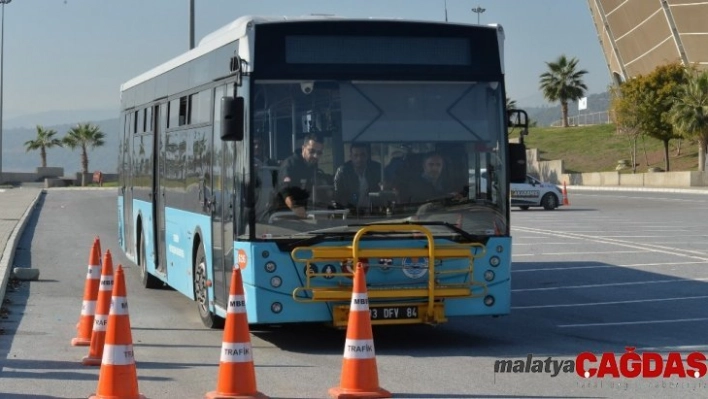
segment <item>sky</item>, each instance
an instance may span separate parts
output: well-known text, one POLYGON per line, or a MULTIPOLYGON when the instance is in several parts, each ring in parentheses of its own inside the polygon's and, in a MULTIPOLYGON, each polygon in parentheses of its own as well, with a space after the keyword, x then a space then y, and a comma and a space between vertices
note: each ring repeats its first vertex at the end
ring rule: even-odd
MULTIPOLYGON (((14 0, 4 7, 3 72, 3 119, 52 111, 81 110, 115 110, 117 115, 119 107, 119 88, 122 83, 188 50, 189 44, 189 0, 14 0)), ((482 24, 500 23, 506 32, 505 53, 507 95, 521 106, 538 106, 546 103, 538 89, 539 75, 547 70, 546 62, 553 61, 563 54, 579 59, 579 67, 589 72, 584 78, 589 94, 604 92, 610 83, 609 73, 586 0, 447 0, 447 15, 450 22, 477 23, 477 16, 482 24), (470 10, 479 6, 486 10, 478 15, 470 10)), ((346 17, 393 17, 407 19, 444 21, 445 0, 195 0, 195 43, 209 33, 244 15, 276 15, 297 16, 319 12, 346 17)))

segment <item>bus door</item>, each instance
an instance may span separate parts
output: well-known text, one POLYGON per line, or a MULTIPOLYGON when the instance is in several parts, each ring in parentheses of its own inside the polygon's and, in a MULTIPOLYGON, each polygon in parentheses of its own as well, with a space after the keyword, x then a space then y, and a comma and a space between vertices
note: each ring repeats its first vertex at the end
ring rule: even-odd
POLYGON ((166 276, 167 272, 165 234, 165 190, 160 181, 164 171, 164 151, 162 146, 166 140, 166 120, 167 116, 166 107, 166 102, 161 105, 156 105, 152 107, 152 120, 151 122, 154 134, 153 175, 152 197, 153 215, 153 231, 155 236, 153 241, 156 245, 155 265, 157 272, 166 276))
POLYGON ((215 303, 225 308, 227 304, 231 271, 234 262, 233 251, 233 235, 234 205, 233 201, 234 185, 234 142, 222 141, 220 137, 221 125, 221 98, 228 95, 233 95, 234 85, 233 83, 216 87, 214 94, 214 114, 212 135, 213 149, 211 182, 204 182, 211 185, 211 199, 206 200, 211 203, 208 208, 212 221, 212 273, 215 303))
POLYGON ((132 133, 131 126, 134 126, 133 117, 134 119, 134 112, 126 112, 124 114, 121 173, 123 178, 121 190, 123 197, 123 241, 122 245, 126 254, 132 254, 137 261, 136 245, 134 236, 133 215, 132 209, 133 195, 132 163, 131 159, 132 147, 132 133))

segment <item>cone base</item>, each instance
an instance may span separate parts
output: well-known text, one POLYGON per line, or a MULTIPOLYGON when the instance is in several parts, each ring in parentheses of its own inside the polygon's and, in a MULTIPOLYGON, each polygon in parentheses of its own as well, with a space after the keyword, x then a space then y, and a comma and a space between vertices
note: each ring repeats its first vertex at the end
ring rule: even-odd
POLYGON ((90 342, 91 342, 90 338, 86 339, 87 338, 74 338, 73 340, 72 338, 71 345, 74 346, 90 346, 90 342))
POLYGON ((329 393, 330 397, 337 399, 343 399, 374 398, 392 398, 392 394, 388 391, 379 387, 377 390, 371 391, 365 391, 346 389, 347 388, 333 387, 335 388, 330 388, 329 393))
POLYGON ((88 397, 88 399, 138 399, 146 399, 145 395, 139 394, 136 396, 130 398, 111 396, 98 395, 94 394, 88 397))
POLYGON ((261 393, 262 392, 257 392, 253 395, 246 395, 232 394, 234 395, 219 392, 215 391, 210 391, 205 394, 204 399, 269 399, 269 397, 261 393))
POLYGON ((102 358, 87 356, 82 359, 82 363, 83 365, 92 366, 100 366, 102 363, 102 358))

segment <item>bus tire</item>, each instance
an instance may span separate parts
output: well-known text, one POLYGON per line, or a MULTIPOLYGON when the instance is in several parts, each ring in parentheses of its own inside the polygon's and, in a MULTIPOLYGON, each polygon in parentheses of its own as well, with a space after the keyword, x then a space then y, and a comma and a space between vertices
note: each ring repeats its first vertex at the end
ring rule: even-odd
POLYGON ((155 276, 150 274, 147 270, 146 252, 146 248, 145 237, 144 232, 141 231, 140 236, 140 249, 138 265, 138 269, 140 274, 142 287, 150 289, 159 288, 162 286, 162 282, 155 276))
POLYGON ((200 244, 197 251, 194 263, 193 283, 194 285, 194 296, 197 303, 197 307, 201 321, 208 328, 222 328, 225 320, 211 312, 209 308, 209 303, 207 281, 207 262, 204 249, 202 244, 200 244))

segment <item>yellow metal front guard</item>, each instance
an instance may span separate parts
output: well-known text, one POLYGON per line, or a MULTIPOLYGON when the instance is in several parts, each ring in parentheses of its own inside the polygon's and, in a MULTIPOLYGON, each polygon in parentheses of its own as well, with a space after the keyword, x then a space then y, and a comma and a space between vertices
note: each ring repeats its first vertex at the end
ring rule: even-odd
POLYGON ((368 289, 368 298, 373 299, 427 298, 426 313, 419 321, 430 323, 439 323, 445 321, 443 305, 438 300, 446 298, 467 298, 487 295, 487 285, 473 280, 474 259, 485 256, 486 247, 480 243, 436 245, 431 231, 422 225, 406 224, 377 224, 363 227, 356 233, 350 245, 342 246, 297 247, 292 250, 291 256, 294 261, 306 264, 306 283, 304 287, 297 287, 292 294, 294 300, 301 302, 346 301, 351 298, 352 285, 326 286, 312 286, 312 278, 341 276, 352 277, 352 273, 314 273, 309 266, 315 262, 351 260, 354 268, 358 259, 366 258, 370 259, 377 258, 428 258, 428 288, 414 287, 400 287, 384 289, 368 289), (359 244, 364 234, 380 232, 392 233, 409 231, 421 233, 427 240, 427 248, 378 248, 362 249, 359 244), (456 259, 468 259, 468 268, 435 272, 435 259, 456 259), (468 274, 468 281, 464 283, 441 285, 436 277, 445 274, 464 274, 468 274), (481 294, 474 294, 472 290, 473 285, 482 288, 481 294), (300 295, 305 292, 310 292, 309 299, 300 295), (471 250, 475 247, 479 248, 478 254, 471 250), (310 256, 304 257, 303 251, 310 256))

